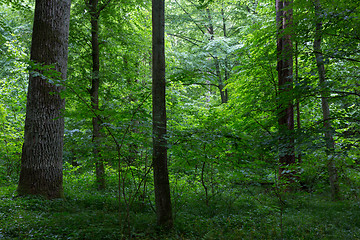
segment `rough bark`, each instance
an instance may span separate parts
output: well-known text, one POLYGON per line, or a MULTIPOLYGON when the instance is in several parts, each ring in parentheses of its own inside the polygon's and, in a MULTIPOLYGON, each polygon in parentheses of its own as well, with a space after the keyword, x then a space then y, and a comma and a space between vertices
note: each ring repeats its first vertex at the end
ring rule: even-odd
POLYGON ((59 94, 63 87, 53 84, 53 82, 66 78, 68 47, 69 19, 70 19, 70 0, 36 0, 33 30, 31 48, 31 60, 34 64, 30 72, 27 100, 24 138, 24 142, 22 152, 20 177, 17 191, 19 195, 41 195, 50 199, 63 197, 62 176, 62 159, 64 127, 64 120, 61 112, 65 106, 65 100, 61 98, 59 94), (53 71, 49 71, 51 67, 39 68, 45 65, 53 65, 55 70, 62 75, 56 77, 53 71))
MULTIPOLYGON (((92 74, 90 94, 91 104, 92 109, 97 113, 99 109, 99 92, 100 80, 99 76, 100 68, 100 59, 99 36, 99 19, 100 13, 98 9, 98 0, 89 0, 88 7, 90 11, 91 21, 91 29, 92 63, 92 74)), ((105 179, 105 172, 104 163, 100 153, 101 135, 101 130, 100 121, 97 116, 93 116, 92 121, 93 132, 92 140, 94 144, 93 154, 95 162, 95 169, 97 186, 99 190, 103 190, 106 186, 105 179)))
POLYGON ((166 113, 165 90, 165 50, 164 41, 165 19, 165 5, 164 0, 152 0, 152 50, 153 54, 152 83, 152 92, 153 102, 152 106, 153 116, 153 159, 154 177, 155 197, 157 216, 157 224, 166 229, 172 228, 173 224, 169 181, 167 163, 167 152, 166 129, 166 113))
POLYGON ((321 5, 319 0, 314 0, 315 12, 316 23, 315 36, 313 45, 315 54, 316 62, 319 78, 319 83, 321 94, 321 98, 322 108, 324 127, 325 133, 324 133, 326 145, 326 151, 328 162, 328 169, 329 179, 331 191, 331 195, 333 200, 340 200, 340 189, 338 181, 338 177, 337 168, 335 163, 334 158, 335 143, 333 137, 330 116, 330 110, 328 101, 329 93, 327 89, 326 73, 325 68, 321 45, 322 39, 322 23, 320 18, 321 12, 321 5))
POLYGON ((290 1, 276 0, 276 19, 278 31, 277 48, 277 56, 278 86, 279 91, 278 116, 279 131, 280 135, 279 143, 282 147, 279 159, 280 168, 279 173, 280 178, 285 179, 291 182, 294 180, 294 171, 286 171, 289 167, 295 163, 294 144, 293 136, 291 135, 294 129, 294 113, 292 99, 289 95, 293 87, 293 69, 292 48, 291 35, 288 31, 292 24, 292 8, 289 7, 292 2, 290 1))

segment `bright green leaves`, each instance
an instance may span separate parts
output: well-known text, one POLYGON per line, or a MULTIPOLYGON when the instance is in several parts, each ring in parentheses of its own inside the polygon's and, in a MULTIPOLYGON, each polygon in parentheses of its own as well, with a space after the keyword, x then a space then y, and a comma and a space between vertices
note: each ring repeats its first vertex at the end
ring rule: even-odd
POLYGON ((0 174, 2 177, 0 181, 10 182, 14 180, 18 177, 23 137, 27 84, 28 75, 27 64, 29 57, 28 45, 30 41, 30 27, 29 12, 23 1, 5 1, 0 4, 4 3, 9 5, 0 5, 0 61, 0 130, 0 174))
POLYGON ((0 104, 0 124, 3 125, 5 123, 7 114, 2 104, 0 104))

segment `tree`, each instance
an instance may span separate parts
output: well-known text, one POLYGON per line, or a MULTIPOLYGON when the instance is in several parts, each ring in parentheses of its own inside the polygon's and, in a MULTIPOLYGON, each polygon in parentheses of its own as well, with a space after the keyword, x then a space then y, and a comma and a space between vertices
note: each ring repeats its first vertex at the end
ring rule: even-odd
POLYGON ((229 99, 228 89, 227 86, 232 76, 232 69, 236 64, 234 54, 240 45, 239 30, 242 23, 243 12, 247 11, 245 6, 241 3, 230 1, 212 1, 205 4, 201 4, 196 1, 181 0, 177 0, 173 2, 169 2, 168 19, 168 25, 171 26, 167 32, 174 47, 170 56, 174 53, 177 64, 174 68, 172 76, 174 81, 182 82, 184 85, 192 87, 197 86, 202 86, 204 91, 202 95, 206 95, 210 100, 210 96, 216 99, 215 104, 218 104, 219 98, 221 103, 227 103, 229 99), (215 97, 215 92, 220 93, 215 97))
POLYGON ((288 180, 291 180, 293 174, 287 174, 285 170, 291 165, 295 163, 294 144, 294 140, 291 131, 294 131, 294 113, 292 101, 292 98, 288 96, 292 89, 293 77, 293 66, 292 51, 291 33, 289 32, 292 22, 292 13, 291 1, 276 0, 276 20, 278 32, 277 47, 277 60, 278 82, 279 93, 278 114, 278 119, 280 138, 279 137, 281 147, 280 152, 280 157, 279 161, 280 165, 280 177, 283 177, 288 180))
POLYGON ((35 4, 35 11, 31 49, 31 64, 32 68, 30 73, 27 100, 24 139, 21 162, 21 169, 19 182, 17 191, 21 195, 31 194, 34 195, 42 195, 50 199, 55 198, 63 197, 62 178, 62 160, 64 125, 64 120, 62 116, 62 111, 65 106, 65 100, 59 95, 63 87, 54 81, 66 78, 67 66, 69 24, 70 14, 70 0, 55 0, 51 1, 43 0, 37 0, 35 4))
POLYGON ((165 48, 164 41, 165 19, 165 4, 164 0, 153 0, 152 3, 152 52, 153 54, 152 59, 153 64, 152 75, 152 92, 153 102, 152 106, 153 122, 153 158, 154 178, 155 196, 158 225, 168 229, 173 227, 172 211, 169 181, 167 163, 167 151, 166 128, 166 112, 165 89, 165 48))
MULTIPOLYGON (((99 110, 99 94, 100 80, 99 76, 100 72, 100 55, 99 32, 99 20, 101 11, 110 3, 110 0, 100 6, 98 0, 90 0, 87 2, 87 6, 90 13, 91 29, 92 65, 91 90, 89 90, 91 100, 91 104, 92 108, 95 112, 99 110)), ((100 121, 96 115, 92 119, 93 135, 92 140, 95 146, 93 152, 95 160, 96 176, 96 180, 98 185, 98 189, 105 189, 105 172, 104 163, 101 157, 100 148, 101 130, 100 121)))
MULTIPOLYGON (((225 84, 221 73, 219 60, 217 56, 213 56, 215 63, 216 75, 218 79, 218 86, 220 93, 221 99, 221 103, 227 103, 228 101, 228 92, 226 88, 225 89, 225 84)), ((210 36, 210 41, 214 41, 214 29, 212 17, 209 8, 207 8, 206 11, 208 18, 208 25, 207 30, 210 36)), ((223 24, 223 30, 224 38, 226 38, 226 26, 224 14, 223 10, 222 8, 221 13, 223 24)), ((228 79, 229 75, 227 67, 227 63, 224 70, 225 72, 225 81, 228 79)), ((225 62, 227 62, 227 56, 225 56, 225 62)))
POLYGON ((328 169, 329 179, 331 190, 331 195, 333 200, 340 200, 340 186, 339 188, 337 169, 334 159, 335 147, 335 142, 333 137, 330 116, 330 110, 328 101, 329 93, 326 78, 326 74, 324 60, 321 47, 322 37, 321 5, 319 0, 314 0, 316 28, 315 31, 315 36, 313 45, 315 56, 319 79, 319 83, 321 94, 321 102, 324 125, 326 148, 326 154, 328 157, 328 169))

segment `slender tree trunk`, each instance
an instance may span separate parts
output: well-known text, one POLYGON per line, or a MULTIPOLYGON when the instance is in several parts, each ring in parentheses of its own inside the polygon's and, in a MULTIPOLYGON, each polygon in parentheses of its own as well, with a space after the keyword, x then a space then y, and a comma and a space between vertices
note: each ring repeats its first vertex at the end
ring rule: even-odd
POLYGON ((294 119, 293 100, 289 94, 292 90, 293 78, 293 69, 292 48, 291 35, 288 31, 292 24, 292 8, 289 7, 292 2, 290 1, 276 0, 276 19, 278 31, 277 50, 277 60, 278 58, 277 67, 278 74, 279 98, 278 110, 279 112, 278 120, 280 137, 279 142, 280 146, 281 146, 279 162, 280 163, 279 176, 281 179, 285 179, 290 182, 294 182, 294 171, 286 171, 289 167, 295 163, 294 140, 292 133, 294 129, 294 119))
MULTIPOLYGON (((214 57, 216 74, 218 78, 218 87, 220 91, 221 101, 221 103, 227 103, 228 99, 227 88, 226 90, 225 85, 223 81, 221 72, 220 68, 220 64, 219 60, 215 55, 214 57)), ((210 33, 210 40, 211 42, 214 38, 214 29, 212 21, 212 19, 209 8, 206 9, 207 13, 209 22, 208 31, 209 35, 210 33)))
MULTIPOLYGON (((228 81, 230 76, 229 69, 229 62, 227 56, 225 56, 224 63, 225 66, 224 71, 224 77, 225 87, 226 85, 227 81, 228 81)), ((223 34, 224 38, 227 38, 227 34, 226 21, 224 11, 222 7, 221 12, 223 23, 223 34)), ((222 103, 227 103, 229 99, 228 89, 226 88, 225 88, 224 93, 224 95, 222 103)))
MULTIPOLYGON (((132 77, 130 73, 129 76, 126 80, 127 84, 130 86, 135 83, 139 83, 137 78, 140 72, 139 65, 137 62, 134 67, 129 64, 127 55, 124 55, 123 58, 124 69, 126 69, 129 71, 133 71, 133 68, 135 67, 137 73, 135 78, 132 77)), ((128 155, 126 156, 126 160, 129 164, 133 164, 137 157, 138 153, 139 147, 137 143, 132 143, 128 145, 128 155)), ((134 133, 135 135, 139 133, 138 129, 137 128, 139 124, 139 120, 133 120, 133 125, 130 130, 130 132, 134 133)), ((131 102, 136 101, 136 96, 132 95, 131 93, 128 97, 128 101, 131 102)))
POLYGON ((321 97, 323 117, 325 133, 326 149, 326 153, 328 157, 328 169, 329 179, 331 190, 331 195, 333 200, 340 200, 340 189, 338 181, 338 177, 337 168, 334 159, 334 155, 335 143, 333 137, 330 116, 330 111, 328 102, 328 98, 329 94, 327 90, 326 72, 325 71, 324 60, 321 47, 322 35, 322 23, 320 19, 321 15, 321 5, 319 0, 314 0, 315 10, 316 25, 314 43, 313 45, 316 59, 316 63, 319 77, 319 84, 321 91, 321 97))
MULTIPOLYGON (((99 92, 100 80, 99 76, 100 68, 100 60, 99 37, 99 19, 100 13, 98 9, 98 0, 89 0, 88 7, 90 11, 91 21, 91 34, 92 56, 92 82, 90 91, 91 104, 92 108, 96 113, 99 109, 99 92)), ((96 180, 98 189, 101 190, 105 189, 106 184, 105 181, 105 172, 104 163, 100 153, 101 135, 101 129, 100 122, 97 116, 92 117, 93 135, 92 140, 94 144, 93 154, 95 160, 95 164, 96 180)))
POLYGON ((155 197, 157 216, 157 223, 162 227, 168 229, 172 228, 173 224, 169 181, 167 163, 167 152, 166 129, 166 113, 165 90, 165 49, 164 41, 165 19, 165 5, 164 0, 152 0, 152 50, 153 54, 152 83, 152 92, 153 102, 152 106, 153 116, 153 159, 154 177, 155 197))
MULTIPOLYGON (((300 130, 301 128, 301 123, 300 106, 300 98, 298 97, 296 97, 296 116, 297 130, 300 130)), ((295 83, 298 84, 300 83, 298 75, 298 45, 296 41, 295 52, 295 83)), ((301 151, 298 146, 297 153, 297 162, 300 163, 302 162, 302 156, 301 151)), ((298 142, 297 146, 299 144, 298 142)))
POLYGON ((68 47, 68 42, 70 11, 70 0, 36 0, 31 49, 31 60, 34 65, 30 74, 27 99, 24 140, 22 152, 20 177, 17 192, 21 195, 42 195, 50 199, 63 197, 62 176, 62 161, 64 126, 64 119, 61 112, 65 106, 65 100, 61 98, 59 94, 63 87, 53 84, 48 80, 57 81, 66 78, 68 47), (50 71, 38 69, 44 65, 54 65, 55 70, 61 74, 61 76, 51 76, 50 71))

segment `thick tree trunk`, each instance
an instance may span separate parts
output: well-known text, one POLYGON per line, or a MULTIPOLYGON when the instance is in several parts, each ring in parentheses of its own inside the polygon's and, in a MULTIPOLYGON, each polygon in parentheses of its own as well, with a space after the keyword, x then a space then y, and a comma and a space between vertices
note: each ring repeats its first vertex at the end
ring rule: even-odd
MULTIPOLYGON (((99 109, 99 92, 100 80, 99 76, 100 68, 100 60, 99 37, 99 19, 98 0, 89 0, 88 6, 90 11, 91 21, 91 34, 92 56, 92 80, 90 92, 91 104, 92 108, 96 113, 99 109)), ((100 122, 97 116, 92 117, 93 132, 93 136, 92 140, 94 144, 93 154, 95 161, 95 169, 97 186, 99 190, 103 190, 106 186, 105 179, 105 172, 104 163, 100 152, 101 132, 100 122)))
POLYGON ((276 20, 278 29, 277 52, 277 60, 278 58, 277 66, 278 76, 279 98, 278 110, 279 112, 278 120, 280 137, 279 142, 281 148, 279 161, 280 165, 279 174, 280 178, 285 179, 290 182, 294 181, 294 171, 286 171, 289 167, 295 163, 294 144, 292 133, 294 129, 294 114, 292 98, 288 96, 292 89, 293 79, 293 67, 292 50, 291 35, 289 32, 285 32, 291 27, 292 21, 292 8, 289 8, 291 1, 276 0, 276 20))
POLYGON ((153 56, 152 83, 153 109, 153 159, 154 177, 155 197, 158 225, 168 229, 173 227, 172 211, 169 181, 167 163, 167 152, 166 129, 166 113, 165 90, 165 54, 164 47, 165 9, 165 5, 164 0, 152 0, 152 48, 153 56))
POLYGON ((322 54, 321 44, 322 38, 322 23, 320 19, 321 11, 321 5, 319 0, 314 0, 315 9, 316 25, 314 43, 313 45, 316 59, 316 63, 319 77, 319 84, 321 92, 321 97, 323 117, 325 133, 326 149, 326 153, 328 157, 328 169, 329 179, 331 190, 331 195, 333 200, 340 200, 340 189, 338 181, 338 177, 337 168, 334 159, 334 152, 335 144, 331 128, 330 111, 328 102, 328 98, 329 94, 327 90, 326 82, 326 75, 323 55, 322 54))
POLYGON ((68 41, 70 10, 70 0, 36 0, 31 49, 31 60, 34 65, 30 74, 27 99, 24 140, 21 162, 21 169, 19 182, 17 192, 21 195, 42 195, 50 199, 63 197, 62 176, 62 161, 64 122, 61 111, 65 108, 65 100, 61 98, 59 93, 64 88, 51 82, 66 78, 68 47, 68 41), (62 77, 56 76, 49 71, 38 68, 44 65, 54 65, 56 71, 60 73, 62 77))

